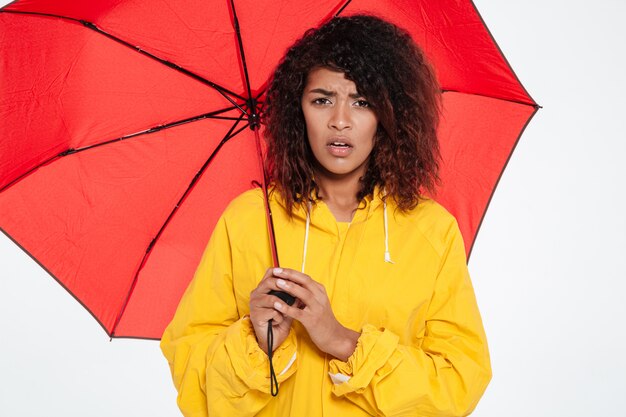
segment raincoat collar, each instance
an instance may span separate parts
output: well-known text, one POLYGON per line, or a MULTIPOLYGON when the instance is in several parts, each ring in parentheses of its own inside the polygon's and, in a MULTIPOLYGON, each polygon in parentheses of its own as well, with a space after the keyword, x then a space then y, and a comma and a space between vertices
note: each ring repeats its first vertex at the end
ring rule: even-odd
MULTIPOLYGON (((302 265, 301 272, 305 271, 309 233, 311 225, 334 235, 340 236, 341 231, 338 223, 328 207, 323 201, 318 199, 314 190, 311 195, 311 199, 315 204, 309 201, 306 206, 300 205, 294 206, 293 210, 293 214, 295 218, 299 219, 305 223, 305 233, 303 245, 302 265)), ((359 205, 354 215, 350 224, 361 223, 368 220, 379 206, 383 205, 383 224, 381 225, 384 229, 384 261, 393 264, 390 253, 388 240, 389 236, 388 213, 388 206, 392 199, 387 199, 386 193, 384 188, 376 186, 372 194, 365 197, 359 205)), ((275 187, 271 187, 270 200, 274 200, 282 209, 286 211, 286 205, 282 196, 275 187)))
MULTIPOLYGON (((386 197, 384 188, 379 186, 375 186, 373 193, 367 196, 360 202, 356 212, 351 222, 352 223, 365 221, 370 218, 377 208, 382 205, 386 197)), ((330 214, 330 219, 336 223, 335 219, 327 205, 322 200, 318 198, 314 190, 311 192, 311 200, 314 202, 310 205, 311 211, 310 215, 312 223, 317 225, 316 219, 319 223, 320 217, 325 217, 330 214)), ((282 209, 286 211, 286 205, 282 195, 273 184, 270 187, 270 201, 279 205, 282 209)), ((305 221, 307 216, 307 204, 300 204, 293 207, 292 213, 294 217, 305 221)), ((387 199, 388 207, 393 199, 387 199)), ((336 225, 332 229, 336 229, 336 225)))

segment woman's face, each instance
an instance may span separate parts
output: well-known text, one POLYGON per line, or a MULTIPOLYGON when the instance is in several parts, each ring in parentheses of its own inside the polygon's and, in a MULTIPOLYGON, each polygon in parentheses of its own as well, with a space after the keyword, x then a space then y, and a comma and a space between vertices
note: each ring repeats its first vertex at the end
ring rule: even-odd
POLYGON ((374 145, 374 138, 378 123, 378 118, 366 99, 358 93, 354 83, 344 77, 344 73, 322 67, 314 69, 309 73, 302 97, 301 104, 306 124, 308 140, 317 163, 318 174, 335 178, 348 177, 360 178, 365 174, 369 157, 374 145))

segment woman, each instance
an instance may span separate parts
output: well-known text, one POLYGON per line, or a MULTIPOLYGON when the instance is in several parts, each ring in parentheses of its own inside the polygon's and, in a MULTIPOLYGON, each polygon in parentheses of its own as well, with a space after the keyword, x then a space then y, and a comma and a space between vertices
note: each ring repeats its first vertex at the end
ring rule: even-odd
POLYGON ((287 53, 276 70, 268 92, 266 137, 269 143, 268 165, 274 185, 270 198, 281 268, 271 268, 271 255, 267 240, 262 190, 248 190, 231 203, 218 222, 194 278, 162 340, 161 347, 170 364, 179 395, 178 404, 186 416, 365 416, 370 415, 453 416, 470 414, 492 376, 486 340, 466 265, 465 250, 456 221, 446 210, 422 193, 432 191, 437 181, 438 147, 436 135, 440 98, 438 83, 421 52, 406 32, 373 16, 335 18, 320 28, 308 31, 287 53), (267 325, 271 318, 273 329, 273 366, 281 388, 277 398, 270 394, 267 325), (268 292, 285 291, 298 299, 292 307, 268 292))

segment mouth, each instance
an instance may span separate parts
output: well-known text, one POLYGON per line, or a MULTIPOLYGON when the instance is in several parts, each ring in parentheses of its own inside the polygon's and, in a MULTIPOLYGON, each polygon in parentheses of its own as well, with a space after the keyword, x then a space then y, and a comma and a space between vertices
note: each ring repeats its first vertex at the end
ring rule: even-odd
POLYGON ((352 153, 353 147, 350 141, 345 138, 332 138, 326 145, 329 153, 335 157, 343 158, 348 156, 352 153))
POLYGON ((342 138, 333 138, 332 140, 328 142, 326 146, 339 149, 344 149, 351 148, 353 147, 351 143, 346 139, 342 138))

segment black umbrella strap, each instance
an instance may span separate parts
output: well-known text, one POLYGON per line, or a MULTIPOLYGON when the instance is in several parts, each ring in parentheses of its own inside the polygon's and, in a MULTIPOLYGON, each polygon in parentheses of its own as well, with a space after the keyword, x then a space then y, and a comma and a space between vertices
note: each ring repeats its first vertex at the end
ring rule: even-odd
POLYGON ((268 348, 268 352, 270 372, 270 387, 271 395, 275 397, 278 395, 278 390, 279 390, 277 378, 274 370, 273 363, 273 333, 272 326, 273 320, 270 319, 268 323, 267 340, 268 348))

